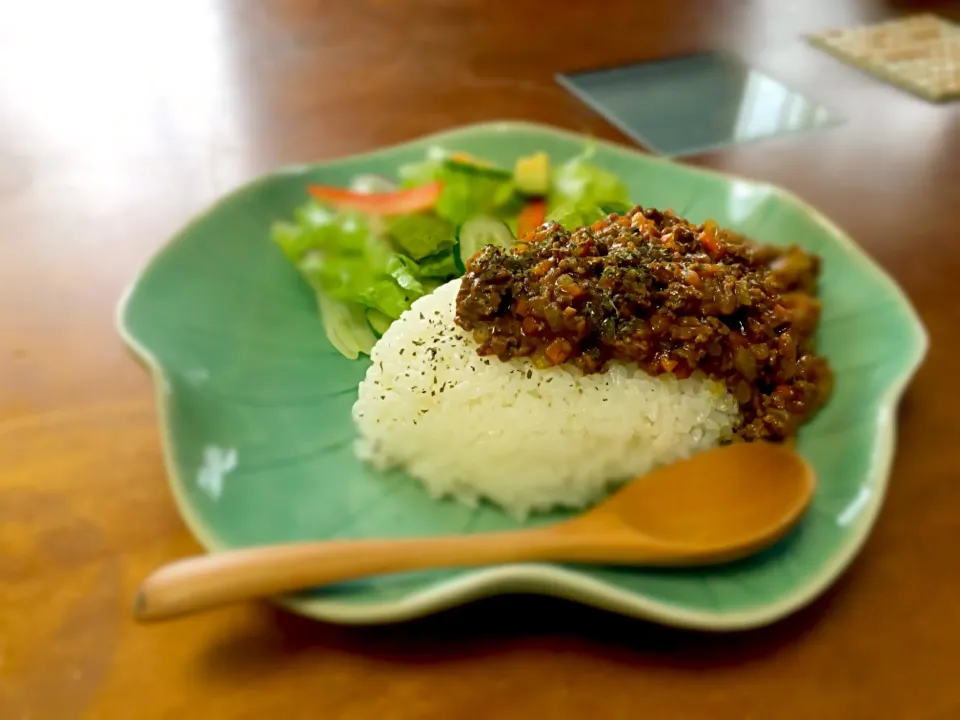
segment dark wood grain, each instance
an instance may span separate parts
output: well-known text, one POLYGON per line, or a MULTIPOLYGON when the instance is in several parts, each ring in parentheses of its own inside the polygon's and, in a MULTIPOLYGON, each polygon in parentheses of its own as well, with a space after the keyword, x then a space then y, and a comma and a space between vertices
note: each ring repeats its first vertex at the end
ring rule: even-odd
POLYGON ((642 717, 657 718, 960 718, 960 571, 960 445, 956 438, 960 254, 960 112, 957 105, 932 105, 881 83, 805 45, 802 33, 896 16, 916 6, 960 16, 957 3, 797 2, 505 2, 110 1, 36 2, 0 5, 0 520, 0 717, 5 718, 331 718, 642 717), (813 606, 770 628, 726 637, 680 633, 545 599, 500 599, 393 629, 343 629, 306 621, 251 604, 161 627, 134 627, 127 612, 137 583, 154 566, 197 549, 175 512, 164 478, 150 382, 113 333, 113 308, 125 285, 173 231, 216 196, 271 167, 369 149, 454 125, 496 118, 536 119, 622 141, 622 137, 554 85, 554 73, 709 48, 725 48, 849 118, 843 127, 703 155, 690 162, 784 185, 832 216, 898 280, 913 299, 932 335, 932 348, 901 409, 900 443, 888 498, 876 530, 845 578, 813 606))

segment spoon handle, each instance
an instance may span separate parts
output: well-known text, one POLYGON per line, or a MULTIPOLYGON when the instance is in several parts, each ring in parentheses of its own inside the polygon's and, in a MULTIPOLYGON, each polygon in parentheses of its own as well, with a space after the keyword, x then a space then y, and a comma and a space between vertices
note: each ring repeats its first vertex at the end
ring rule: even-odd
POLYGON ((144 581, 136 598, 134 616, 141 621, 163 620, 243 600, 286 593, 307 588, 373 575, 422 569, 533 561, 591 559, 590 538, 564 531, 565 524, 515 532, 413 539, 386 539, 285 544, 219 552, 186 559, 161 567, 144 581))

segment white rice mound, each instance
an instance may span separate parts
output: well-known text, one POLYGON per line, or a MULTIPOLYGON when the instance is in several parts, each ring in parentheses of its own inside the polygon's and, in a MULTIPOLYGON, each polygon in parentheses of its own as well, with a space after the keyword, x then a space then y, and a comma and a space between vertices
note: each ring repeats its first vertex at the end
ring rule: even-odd
POLYGON ((391 326, 371 351, 372 364, 360 386, 352 414, 358 431, 357 454, 380 470, 402 467, 436 497, 451 496, 472 506, 484 497, 517 517, 557 507, 578 508, 594 502, 620 482, 713 446, 730 435, 738 416, 738 406, 723 384, 700 375, 681 380, 668 373, 654 378, 633 365, 613 362, 606 372, 586 375, 570 365, 537 370, 527 358, 503 362, 494 356, 479 357, 473 338, 454 323, 455 302, 461 281, 457 278, 419 300, 391 326))

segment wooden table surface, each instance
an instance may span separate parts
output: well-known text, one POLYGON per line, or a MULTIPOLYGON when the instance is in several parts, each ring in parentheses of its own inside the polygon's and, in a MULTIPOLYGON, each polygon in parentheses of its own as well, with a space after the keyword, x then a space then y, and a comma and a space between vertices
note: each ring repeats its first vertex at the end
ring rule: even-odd
MULTIPOLYGON (((803 33, 898 16, 909 3, 817 1, 638 3, 453 2, 66 1, 0 5, 0 573, 0 719, 90 718, 557 718, 960 718, 960 452, 956 416, 960 314, 960 105, 930 105, 841 64, 802 42, 803 33), (708 48, 726 48, 847 117, 842 127, 706 154, 690 162, 781 184, 825 211, 871 253, 911 295, 932 336, 931 350, 901 409, 899 446, 888 499, 872 537, 845 577, 813 606, 774 626, 747 633, 711 636, 669 630, 535 597, 498 599, 410 625, 346 630, 289 616, 256 603, 160 626, 135 626, 128 612, 136 585, 152 567, 198 549, 176 513, 164 480, 151 382, 120 344, 113 327, 114 307, 127 282, 178 227, 221 193, 279 164, 335 157, 469 122, 524 117, 622 140, 616 132, 554 85, 553 73, 708 48)), ((921 4, 956 18, 960 5, 921 4)))

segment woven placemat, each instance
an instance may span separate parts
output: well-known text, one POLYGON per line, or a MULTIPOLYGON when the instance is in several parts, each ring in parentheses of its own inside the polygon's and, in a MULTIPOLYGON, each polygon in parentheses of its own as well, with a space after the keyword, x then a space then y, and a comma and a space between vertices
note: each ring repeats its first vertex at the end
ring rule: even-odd
POLYGON ((862 27, 834 30, 809 36, 809 42, 840 59, 928 100, 941 101, 960 97, 960 26, 930 14, 921 14, 893 21, 862 27))

